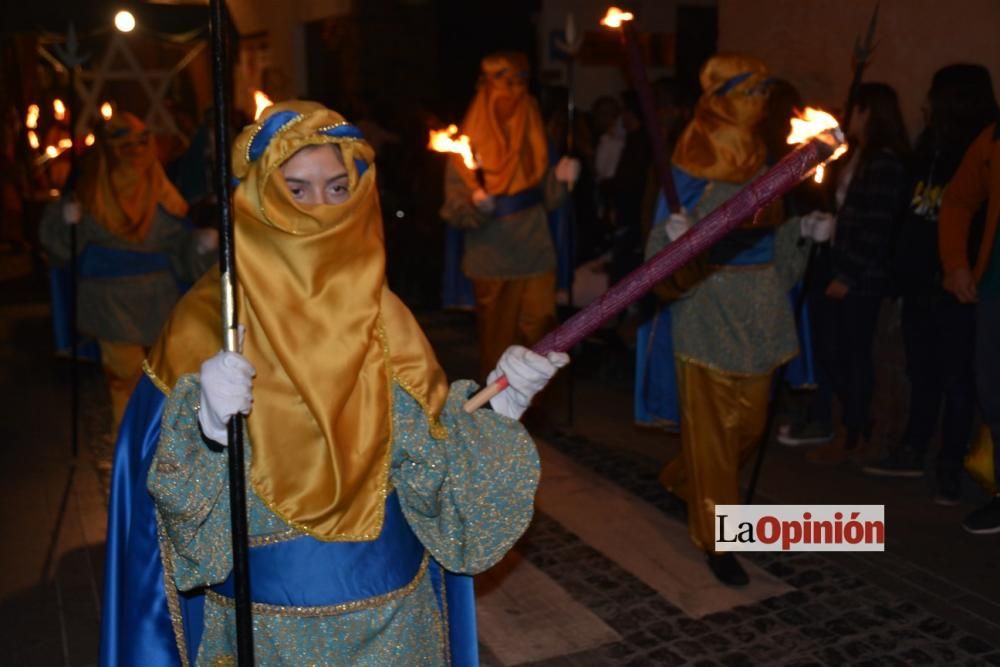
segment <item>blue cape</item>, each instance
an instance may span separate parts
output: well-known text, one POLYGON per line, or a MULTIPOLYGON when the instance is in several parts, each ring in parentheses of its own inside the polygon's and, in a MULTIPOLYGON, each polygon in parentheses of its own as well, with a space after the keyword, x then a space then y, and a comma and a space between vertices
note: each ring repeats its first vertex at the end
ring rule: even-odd
MULTIPOLYGON (((179 667, 182 663, 177 638, 168 603, 153 500, 146 487, 147 474, 158 442, 166 396, 144 375, 129 402, 116 445, 109 508, 99 664, 103 667, 179 667)), ((428 571, 442 608, 447 610, 452 665, 473 667, 479 664, 472 577, 448 573, 432 560, 428 571)), ((201 636, 203 617, 204 593, 198 591, 176 596, 188 663, 194 663, 201 636)), ((352 578, 329 577, 322 585, 334 587, 351 583, 352 578)), ((345 554, 360 547, 356 544, 348 543, 345 554)), ((285 544, 308 548, 297 540, 285 544)), ((339 591, 327 590, 325 595, 336 596, 339 591)))

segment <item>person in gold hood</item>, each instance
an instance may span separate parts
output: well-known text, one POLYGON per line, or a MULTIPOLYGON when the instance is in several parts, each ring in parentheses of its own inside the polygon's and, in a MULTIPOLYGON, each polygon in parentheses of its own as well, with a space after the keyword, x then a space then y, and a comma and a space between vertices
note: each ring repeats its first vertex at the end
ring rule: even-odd
MULTIPOLYGON (((716 550, 714 506, 739 503, 739 471, 759 442, 764 432, 774 370, 798 354, 798 341, 788 293, 804 269, 810 240, 828 240, 833 228, 813 215, 786 221, 780 206, 771 206, 697 259, 697 266, 656 291, 673 302, 658 314, 653 328, 661 333, 640 345, 640 365, 656 363, 655 354, 673 356, 660 361, 660 373, 671 379, 676 375, 682 450, 660 473, 661 484, 687 502, 689 531, 694 544, 707 553, 708 565, 718 579, 728 585, 745 585, 749 578, 733 554, 716 550)), ((757 127, 763 117, 768 89, 768 71, 763 63, 749 56, 715 55, 706 62, 700 74, 703 91, 692 120, 679 139, 673 155, 673 174, 684 211, 669 214, 662 196, 646 248, 647 258, 663 248, 732 196, 764 169, 766 149, 757 127)))
POLYGON ((235 632, 225 423, 246 414, 251 593, 253 598, 255 661, 275 665, 475 665, 477 653, 471 577, 499 560, 528 526, 539 476, 539 455, 519 419, 531 398, 568 359, 565 354, 536 355, 521 347, 506 351, 497 365, 512 384, 485 409, 467 413, 462 406, 477 386, 467 380, 449 384, 414 316, 386 286, 383 232, 373 150, 356 127, 317 103, 294 101, 275 104, 237 137, 233 152, 237 310, 243 326, 242 352, 221 352, 220 273, 212 269, 180 301, 149 356, 118 440, 111 500, 100 665, 234 664, 235 632))
POLYGON ((67 263, 71 252, 69 225, 77 224, 78 281, 78 329, 98 340, 102 363, 111 394, 112 438, 116 435, 127 401, 141 375, 141 366, 145 351, 155 340, 181 292, 178 283, 192 283, 214 262, 218 236, 213 229, 195 231, 183 220, 189 206, 167 178, 157 158, 152 135, 141 120, 129 112, 118 113, 100 128, 96 145, 85 155, 75 193, 47 207, 41 223, 40 239, 55 264, 67 263))
POLYGON ((445 178, 445 201, 440 214, 449 224, 465 231, 462 270, 473 282, 482 378, 493 368, 504 349, 513 344, 531 346, 555 325, 556 255, 545 212, 555 208, 579 175, 580 162, 565 156, 550 170, 544 123, 536 100, 527 92, 528 61, 522 53, 498 53, 483 58, 479 86, 460 129, 468 136, 479 165, 478 174, 467 168, 457 155, 449 162, 445 178))

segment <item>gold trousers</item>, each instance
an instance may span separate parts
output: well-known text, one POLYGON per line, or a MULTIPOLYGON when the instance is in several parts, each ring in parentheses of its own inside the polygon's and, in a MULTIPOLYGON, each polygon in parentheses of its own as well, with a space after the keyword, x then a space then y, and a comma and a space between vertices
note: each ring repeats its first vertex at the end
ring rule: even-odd
POLYGON ((477 331, 479 340, 481 379, 485 380, 488 373, 494 369, 505 348, 515 344, 529 347, 542 338, 556 324, 555 290, 556 278, 553 272, 533 277, 518 279, 473 279, 476 304, 477 331))
POLYGON ((680 399, 682 449, 679 455, 662 469, 659 480, 669 490, 687 502, 689 531, 692 541, 703 551, 714 552, 714 508, 716 504, 739 504, 739 470, 755 450, 765 430, 772 374, 750 376, 730 374, 688 362, 678 358, 676 362, 680 399))
POLYGON ((116 440, 118 432, 128 401, 142 374, 142 363, 145 357, 145 348, 138 344, 112 342, 106 340, 98 339, 103 369, 109 386, 111 402, 112 424, 111 437, 116 440))

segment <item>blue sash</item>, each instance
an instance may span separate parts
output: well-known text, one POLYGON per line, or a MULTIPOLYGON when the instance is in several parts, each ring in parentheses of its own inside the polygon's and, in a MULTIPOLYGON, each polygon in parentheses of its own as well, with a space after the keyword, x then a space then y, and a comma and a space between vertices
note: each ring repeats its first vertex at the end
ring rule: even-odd
POLYGON ((79 274, 81 278, 115 278, 135 276, 164 271, 171 271, 171 265, 169 257, 165 254, 152 252, 142 252, 96 245, 87 245, 79 258, 79 274))
MULTIPOLYGON (((306 536, 287 541, 250 548, 249 560, 253 601, 272 605, 313 607, 337 605, 386 594, 404 587, 412 581, 419 571, 425 549, 407 524, 399 504, 397 495, 394 491, 386 500, 384 525, 380 535, 375 541, 355 542, 325 542, 306 536)), ((230 598, 234 598, 234 582, 232 575, 222 583, 212 587, 213 591, 230 598)))
POLYGON ((526 189, 510 195, 502 195, 493 197, 495 206, 492 216, 496 218, 500 218, 508 216, 520 211, 542 203, 543 199, 541 189, 537 187, 526 189))

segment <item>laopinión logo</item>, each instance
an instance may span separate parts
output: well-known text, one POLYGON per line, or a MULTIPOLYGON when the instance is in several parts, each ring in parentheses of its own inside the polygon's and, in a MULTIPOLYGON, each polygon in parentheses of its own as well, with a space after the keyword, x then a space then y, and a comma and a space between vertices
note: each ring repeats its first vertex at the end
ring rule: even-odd
POLYGON ((885 532, 884 505, 715 505, 715 547, 717 551, 884 551, 885 532))

